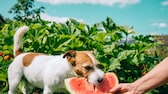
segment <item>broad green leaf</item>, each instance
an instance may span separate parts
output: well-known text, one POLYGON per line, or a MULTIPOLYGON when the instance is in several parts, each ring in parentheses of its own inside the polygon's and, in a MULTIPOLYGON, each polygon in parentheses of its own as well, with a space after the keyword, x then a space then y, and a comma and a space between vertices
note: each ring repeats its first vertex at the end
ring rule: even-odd
POLYGON ((107 53, 111 52, 115 49, 116 43, 114 42, 110 45, 104 45, 104 52, 107 53))
POLYGON ((37 23, 38 24, 34 24, 33 26, 30 27, 33 29, 37 29, 41 27, 41 24, 37 23))
POLYGON ((99 42, 105 42, 106 36, 107 34, 104 32, 100 32, 102 33, 98 33, 95 37, 95 40, 99 42))
POLYGON ((0 81, 5 81, 3 82, 7 81, 7 74, 3 72, 0 72, 0 81))
POLYGON ((135 53, 135 50, 125 50, 119 53, 117 59, 118 57, 119 61, 126 59, 127 59, 128 56, 135 53))
POLYGON ((119 59, 115 58, 111 58, 113 59, 110 59, 111 64, 110 65, 108 71, 113 71, 117 69, 120 69, 121 64, 120 63, 119 59))

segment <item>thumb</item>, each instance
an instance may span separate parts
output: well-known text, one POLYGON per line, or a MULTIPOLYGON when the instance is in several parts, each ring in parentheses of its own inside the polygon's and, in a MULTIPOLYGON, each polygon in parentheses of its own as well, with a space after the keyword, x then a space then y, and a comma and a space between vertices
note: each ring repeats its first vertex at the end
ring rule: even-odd
POLYGON ((116 93, 121 90, 121 86, 119 85, 116 86, 109 91, 112 93, 116 93))
POLYGON ((109 91, 112 93, 124 93, 128 92, 130 88, 130 84, 126 83, 121 83, 123 84, 120 84, 116 86, 109 91))

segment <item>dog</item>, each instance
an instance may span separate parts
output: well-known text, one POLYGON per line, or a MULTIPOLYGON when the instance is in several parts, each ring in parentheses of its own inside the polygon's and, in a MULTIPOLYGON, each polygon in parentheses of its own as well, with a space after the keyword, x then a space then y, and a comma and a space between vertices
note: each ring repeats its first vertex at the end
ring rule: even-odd
POLYGON ((29 85, 39 88, 43 89, 43 94, 52 94, 55 92, 59 91, 59 89, 65 88, 64 83, 64 79, 75 76, 78 77, 85 77, 88 81, 88 82, 92 84, 97 85, 102 82, 104 76, 104 72, 100 69, 98 67, 99 62, 96 59, 92 51, 82 51, 70 50, 60 55, 49 55, 41 53, 28 52, 26 53, 22 52, 22 38, 24 35, 28 30, 28 26, 23 26, 16 30, 14 37, 14 58, 13 62, 9 65, 8 70, 8 75, 9 89, 8 94, 15 94, 16 91, 20 82, 24 79, 28 82, 22 89, 22 93, 25 94, 29 94, 27 88, 29 88, 29 85))

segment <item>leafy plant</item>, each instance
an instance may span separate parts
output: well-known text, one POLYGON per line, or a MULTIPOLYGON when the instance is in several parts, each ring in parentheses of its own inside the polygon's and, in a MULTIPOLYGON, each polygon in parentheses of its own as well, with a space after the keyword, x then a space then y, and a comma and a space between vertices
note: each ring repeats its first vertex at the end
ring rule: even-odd
MULTIPOLYGON (((43 25, 37 21, 36 23, 26 23, 18 21, 10 21, 4 26, 0 32, 0 41, 1 39, 0 51, 3 53, 3 57, 1 57, 1 66, 0 66, 2 70, 0 76, 2 80, 0 81, 6 84, 6 87, 3 85, 6 89, 7 85, 7 75, 6 73, 8 65, 12 62, 13 58, 13 36, 16 29, 23 25, 28 24, 29 26, 29 32, 26 33, 23 39, 23 52, 40 52, 48 54, 60 54, 68 50, 74 49, 75 50, 93 50, 97 58, 100 62, 100 66, 105 72, 109 72, 113 71, 118 75, 120 82, 132 82, 140 77, 144 75, 156 64, 160 61, 157 55, 151 56, 146 53, 149 49, 158 45, 152 40, 152 36, 144 36, 142 35, 129 37, 130 35, 135 34, 133 30, 127 34, 128 27, 116 25, 111 18, 107 17, 105 21, 100 22, 90 26, 84 23, 81 23, 73 19, 71 19, 64 24, 60 23, 53 23, 45 21, 42 21, 43 25), (7 55, 10 55, 11 59, 7 60, 2 59, 7 55), (129 41, 128 36, 130 39, 129 41), (127 36, 127 38, 124 37, 127 36)), ((154 90, 158 92, 158 90, 154 90)))

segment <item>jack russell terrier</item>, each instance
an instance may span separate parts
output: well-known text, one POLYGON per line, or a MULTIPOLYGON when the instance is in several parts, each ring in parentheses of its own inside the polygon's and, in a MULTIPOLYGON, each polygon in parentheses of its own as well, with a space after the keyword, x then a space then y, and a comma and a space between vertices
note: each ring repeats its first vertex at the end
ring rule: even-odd
POLYGON ((24 34, 28 31, 28 27, 26 26, 21 26, 16 32, 14 36, 14 58, 13 62, 9 65, 8 72, 9 89, 8 94, 15 94, 15 90, 16 91, 19 84, 23 79, 24 78, 29 84, 27 84, 22 88, 22 93, 24 94, 28 94, 26 93, 30 90, 27 90, 30 83, 34 87, 42 88, 43 90, 43 94, 53 94, 54 92, 58 92, 59 89, 65 88, 64 85, 64 79, 75 76, 79 77, 83 77, 87 78, 88 82, 92 84, 96 85, 102 82, 104 74, 104 72, 97 67, 99 63, 96 59, 91 51, 79 51, 71 50, 61 55, 55 55, 57 56, 43 54, 41 53, 34 53, 32 52, 24 53, 23 54, 21 49, 22 45, 21 41, 24 34))

